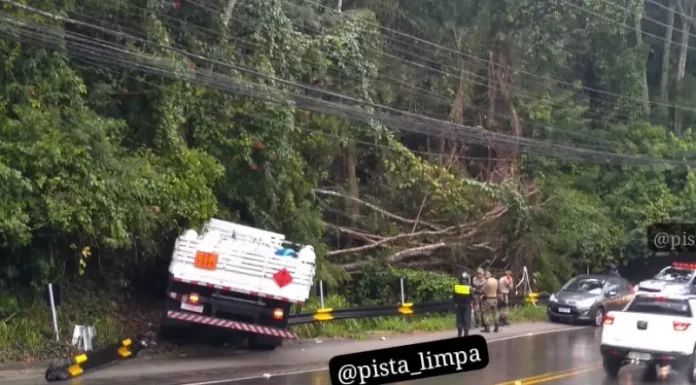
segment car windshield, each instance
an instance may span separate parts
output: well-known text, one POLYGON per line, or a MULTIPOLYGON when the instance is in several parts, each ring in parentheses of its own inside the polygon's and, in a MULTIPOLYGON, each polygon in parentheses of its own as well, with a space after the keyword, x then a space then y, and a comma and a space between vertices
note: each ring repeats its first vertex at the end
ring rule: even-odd
POLYGON ((692 315, 688 301, 679 299, 675 299, 661 298, 638 296, 625 311, 630 312, 654 314, 684 317, 691 317, 692 315))
POLYGON ((691 270, 686 270, 678 269, 670 267, 662 271, 655 276, 655 279, 665 281, 688 282, 694 272, 691 270))
POLYGON ((581 292, 585 292, 593 294, 600 294, 603 288, 606 281, 602 279, 596 278, 584 277, 582 278, 575 278, 567 283, 563 288, 562 291, 581 292))

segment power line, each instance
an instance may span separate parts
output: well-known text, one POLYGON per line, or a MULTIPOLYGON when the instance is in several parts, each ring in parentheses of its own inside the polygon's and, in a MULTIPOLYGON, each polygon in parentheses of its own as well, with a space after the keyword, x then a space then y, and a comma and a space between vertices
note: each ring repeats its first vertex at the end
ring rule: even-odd
MULTIPOLYGON (((430 46, 484 63, 488 64, 489 60, 448 47, 411 35, 373 23, 368 23, 379 28, 430 46)), ((491 65, 539 79, 552 82, 563 85, 572 89, 577 87, 575 84, 562 80, 551 78, 551 77, 531 72, 518 68, 505 65, 494 61, 491 65)), ((580 86, 579 88, 592 92, 633 101, 637 103, 644 103, 645 101, 641 99, 625 96, 612 92, 585 86, 580 86)), ((668 103, 650 100, 649 103, 653 105, 657 105, 695 112, 696 108, 689 107, 672 103, 668 103)), ((331 8, 315 2, 311 0, 301 0, 326 9, 330 12, 337 13, 337 11, 331 8)), ((577 9, 587 11, 580 7, 563 0, 559 1, 570 5, 577 9)), ((618 21, 596 14, 594 14, 611 22, 618 23, 618 21)), ((350 17, 347 13, 338 13, 344 17, 350 17)), ((625 27, 630 28, 628 25, 622 24, 625 27)))
MULTIPOLYGON (((462 72, 470 76, 481 79, 487 83, 478 82, 474 80, 468 79, 467 83, 476 84, 484 87, 499 90, 503 89, 499 86, 493 85, 491 87, 488 83, 488 78, 471 71, 460 68, 455 68, 446 64, 440 63, 433 60, 425 60, 424 57, 397 47, 393 45, 386 45, 391 49, 395 50, 400 53, 412 56, 422 60, 431 62, 448 69, 457 72, 453 73, 448 71, 444 71, 431 66, 418 63, 387 53, 379 51, 379 55, 383 55, 407 64, 439 73, 458 79, 460 75, 458 73, 462 72)), ((524 88, 513 83, 510 88, 520 91, 515 93, 516 96, 531 100, 536 100, 535 96, 528 94, 524 88)), ((586 115, 601 119, 606 117, 605 113, 594 111, 585 111, 586 115)), ((380 37, 396 41, 414 48, 419 48, 414 45, 403 42, 395 39, 386 34, 382 34, 380 37)), ((187 0, 187 2, 201 7, 206 10, 211 10, 211 8, 203 5, 199 2, 195 0, 187 0)), ((623 112, 617 114, 617 118, 629 118, 630 114, 623 112)), ((600 103, 606 103, 606 101, 589 96, 586 97, 592 101, 600 101, 600 103)), ((295 7, 301 7, 286 0, 280 0, 285 4, 289 4, 295 7)), ((560 104, 553 102, 549 102, 550 106, 567 107, 560 104)), ((294 23, 294 25, 319 32, 314 28, 307 26, 301 26, 294 23)), ((248 23, 248 21, 232 17, 237 21, 244 24, 248 23)), ((488 70, 488 66, 482 65, 478 65, 482 68, 488 70)), ((377 25, 372 22, 367 25, 377 25)), ((368 50, 375 51, 369 47, 368 50)), ((555 90, 560 90, 556 86, 555 90)))
MULTIPOLYGON (((397 152, 401 150, 393 145, 388 145, 375 143, 344 136, 328 133, 323 131, 304 128, 299 129, 306 133, 319 135, 340 140, 345 140, 370 147, 383 149, 397 152)), ((452 156, 448 153, 444 153, 428 151, 413 150, 404 145, 404 150, 426 157, 444 157, 462 160, 479 160, 481 161, 490 160, 490 157, 481 157, 461 155, 452 156)), ((146 84, 152 87, 157 88, 163 91, 169 91, 166 87, 131 76, 125 75, 135 81, 146 84)), ((114 74, 120 75, 122 73, 102 65, 95 65, 94 67, 108 71, 114 74)), ((88 71, 92 71, 94 69, 86 66, 78 65, 76 66, 88 71)), ((201 102, 211 107, 215 107, 212 102, 207 100, 201 102)), ((515 158, 496 158, 496 160, 509 161, 515 160, 515 158)))
MULTIPOLYGON (((601 138, 595 135, 591 135, 573 131, 560 129, 549 125, 520 118, 520 121, 525 122, 535 127, 542 128, 555 133, 562 133, 579 138, 589 139, 592 144, 581 143, 587 147, 600 150, 614 148, 618 147, 620 143, 618 141, 601 138)), ((438 102, 451 104, 452 99, 442 95, 423 88, 417 87, 389 76, 379 71, 379 75, 412 89, 416 89, 429 95, 423 97, 430 100, 437 100, 438 102)), ((218 38, 217 32, 205 27, 166 15, 163 15, 155 11, 151 11, 140 7, 127 5, 127 6, 150 12, 194 27, 196 29, 210 34, 218 38)), ((484 113, 489 113, 485 109, 470 103, 462 103, 469 108, 484 113)), ((260 45, 241 38, 232 37, 242 43, 258 47, 260 45)), ((84 13, 72 11, 72 12, 96 21, 102 22, 102 20, 84 13)), ((344 74, 348 76, 357 78, 356 75, 337 69, 331 69, 337 72, 344 74)), ((512 118, 509 114, 494 112, 494 116, 508 118, 512 118)), ((469 81, 483 86, 488 86, 484 83, 479 83, 469 80, 469 81)), ((437 71, 450 76, 456 76, 447 72, 437 71)), ((535 100, 529 95, 524 95, 531 100, 535 100)), ((421 97, 417 92, 412 95, 421 97)), ((181 45, 179 49, 184 49, 181 45)), ((377 78, 376 82, 381 82, 377 78)), ((417 65, 419 63, 411 63, 417 65)), ((205 8, 206 12, 209 9, 205 8)))
MULTIPOLYGON (((615 3, 608 0, 599 0, 605 3, 610 5, 628 12, 632 12, 629 8, 615 3)), ((669 27, 667 24, 644 15, 642 19, 664 27, 669 27)), ((673 30, 682 33, 686 32, 685 30, 681 29, 674 28, 672 25, 673 30)), ((696 35, 689 32, 688 35, 691 37, 696 37, 696 35)), ((665 39, 662 40, 665 41, 665 39)), ((637 29, 636 32, 637 34, 637 29)))
MULTIPOLYGON (((640 31, 636 28, 627 24, 620 22, 608 17, 574 4, 566 0, 559 0, 572 7, 584 12, 605 20, 621 26, 625 28, 651 37, 664 42, 669 41, 657 35, 650 33, 651 32, 640 31)), ((673 106, 676 108, 677 106, 666 103, 656 102, 651 102, 651 103, 663 105, 668 107, 673 106)), ((687 49, 692 50, 696 50, 696 48, 687 45, 687 49)), ((696 109, 690 108, 687 110, 692 111, 696 110, 696 109)), ((680 105, 680 109, 684 109, 680 105)))
MULTIPOLYGON (((648 164, 694 165, 696 162, 659 159, 595 151, 519 137, 514 137, 473 127, 455 124, 362 101, 343 95, 279 79, 247 69, 188 53, 196 59, 229 67, 270 81, 353 102, 368 108, 359 108, 318 99, 295 93, 289 93, 290 99, 279 90, 210 71, 199 71, 194 68, 184 72, 170 59, 134 52, 103 41, 55 28, 28 23, 5 17, 6 25, 12 24, 26 28, 34 28, 35 41, 46 44, 48 37, 54 38, 47 47, 56 48, 67 42, 73 56, 80 57, 87 61, 132 68, 178 80, 182 80, 279 104, 336 116, 369 124, 378 121, 402 131, 428 134, 484 146, 504 146, 551 157, 604 164, 648 164)), ((65 22, 77 23, 84 26, 88 24, 30 8, 30 11, 65 22)), ((128 35, 96 26, 90 26, 101 31, 122 36, 128 35)), ((177 51, 169 47, 151 43, 165 49, 177 51)), ((132 40, 142 40, 129 35, 132 40)))

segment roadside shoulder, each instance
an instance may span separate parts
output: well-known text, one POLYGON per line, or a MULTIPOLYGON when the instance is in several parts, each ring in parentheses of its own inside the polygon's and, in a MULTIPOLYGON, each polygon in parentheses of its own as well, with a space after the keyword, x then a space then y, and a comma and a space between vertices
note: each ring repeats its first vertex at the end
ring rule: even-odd
MULTIPOLYGON (((331 356, 354 353, 361 351, 385 348, 454 337, 457 332, 453 330, 445 332, 389 335, 383 339, 379 335, 365 340, 331 340, 325 341, 318 339, 303 340, 289 343, 273 352, 250 352, 228 349, 215 349, 214 354, 208 354, 204 357, 189 356, 176 358, 156 356, 140 358, 95 370, 92 374, 85 374, 93 378, 108 378, 112 376, 169 375, 173 373, 189 371, 193 368, 204 370, 246 368, 273 369, 280 362, 289 367, 325 366, 331 356), (124 372, 123 367, 131 368, 124 372)), ((539 322, 531 322, 512 325, 504 328, 498 333, 485 334, 484 337, 491 342, 528 335, 576 329, 568 325, 539 322)), ((0 366, 0 383, 11 383, 11 379, 42 377, 49 362, 31 364, 15 364, 0 366)), ((472 330, 472 334, 480 334, 478 330, 472 330)))

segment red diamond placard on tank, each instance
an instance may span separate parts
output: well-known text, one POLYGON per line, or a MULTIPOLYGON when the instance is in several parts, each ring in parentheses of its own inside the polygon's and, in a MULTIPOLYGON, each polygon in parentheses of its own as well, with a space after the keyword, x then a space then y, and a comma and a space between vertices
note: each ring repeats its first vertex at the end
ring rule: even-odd
POLYGON ((274 274, 273 278, 278 286, 282 288, 286 286, 292 282, 292 277, 288 270, 284 268, 274 274))

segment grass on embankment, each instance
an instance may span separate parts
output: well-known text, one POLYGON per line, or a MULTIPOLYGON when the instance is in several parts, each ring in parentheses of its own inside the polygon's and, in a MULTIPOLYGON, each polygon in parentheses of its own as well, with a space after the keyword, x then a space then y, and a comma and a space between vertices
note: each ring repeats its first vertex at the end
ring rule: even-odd
MULTIPOLYGON (((126 336, 144 332, 150 327, 156 328, 162 314, 162 305, 157 303, 139 304, 124 299, 120 296, 112 296, 87 290, 79 290, 79 296, 66 290, 62 294, 63 302, 58 309, 61 343, 54 341, 50 309, 42 298, 37 298, 32 302, 23 302, 20 309, 0 319, 0 364, 15 362, 26 362, 63 357, 75 354, 76 350, 70 345, 74 324, 94 325, 97 333, 93 343, 94 349, 112 343, 126 336)), ((454 314, 400 317, 388 317, 354 320, 343 320, 317 324, 299 325, 292 328, 302 338, 352 338, 359 339, 374 335, 455 330, 454 314)), ((510 322, 537 321, 545 319, 545 307, 527 306, 511 310, 510 322)), ((337 308, 349 306, 342 297, 328 297, 326 303, 327 307, 337 308)), ((310 311, 320 307, 315 301, 311 301, 302 311, 310 311)))
POLYGON ((133 333, 146 331, 148 324, 157 323, 161 315, 160 306, 144 305, 137 305, 118 296, 114 296, 89 290, 72 291, 64 288, 61 305, 57 309, 57 313, 61 342, 55 342, 50 308, 42 297, 37 297, 32 301, 25 300, 17 304, 15 309, 0 319, 0 364, 15 362, 28 362, 69 356, 77 350, 71 346, 74 325, 94 325, 97 333, 92 345, 96 348, 113 343, 133 333))

